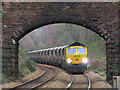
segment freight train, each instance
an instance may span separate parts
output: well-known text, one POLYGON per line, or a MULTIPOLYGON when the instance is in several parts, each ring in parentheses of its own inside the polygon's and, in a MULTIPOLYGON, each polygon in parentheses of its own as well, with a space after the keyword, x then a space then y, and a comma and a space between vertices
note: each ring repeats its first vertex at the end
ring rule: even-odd
POLYGON ((45 49, 38 50, 32 51, 27 52, 27 55, 31 58, 29 59, 33 60, 38 63, 52 65, 62 68, 68 72, 69 73, 83 73, 87 68, 87 64, 88 60, 87 55, 87 47, 84 45, 78 42, 74 42, 74 43, 67 45, 57 47, 45 49))

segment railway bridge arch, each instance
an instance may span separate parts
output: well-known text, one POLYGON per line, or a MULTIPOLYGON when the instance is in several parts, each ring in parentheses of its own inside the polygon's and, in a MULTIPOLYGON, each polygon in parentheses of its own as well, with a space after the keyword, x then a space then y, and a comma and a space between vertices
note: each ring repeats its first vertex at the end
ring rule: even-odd
POLYGON ((87 3, 89 2, 83 3, 84 2, 76 3, 66 3, 68 2, 60 3, 49 3, 33 2, 35 3, 29 2, 21 2, 23 3, 14 2, 10 3, 4 2, 3 4, 2 2, 3 12, 2 10, 3 15, 2 26, 2 38, 3 36, 2 43, 2 49, 3 55, 2 53, 3 72, 4 74, 9 76, 12 80, 17 79, 18 75, 18 51, 19 45, 18 41, 30 32, 42 26, 58 23, 69 23, 79 25, 89 29, 101 36, 106 42, 106 59, 107 67, 106 65, 107 77, 107 81, 111 80, 113 75, 116 75, 116 70, 118 70, 118 67, 120 63, 120 33, 119 24, 118 17, 119 19, 118 13, 119 9, 119 5, 116 1, 116 3, 97 3, 99 2, 93 3, 87 3), (8 67, 5 69, 3 68, 8 67))

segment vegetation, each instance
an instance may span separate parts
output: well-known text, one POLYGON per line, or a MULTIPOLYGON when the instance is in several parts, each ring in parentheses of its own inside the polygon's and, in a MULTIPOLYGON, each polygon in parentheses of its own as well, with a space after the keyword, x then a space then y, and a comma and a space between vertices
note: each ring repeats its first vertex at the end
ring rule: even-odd
POLYGON ((120 46, 120 41, 119 42, 118 40, 117 45, 120 46))
POLYGON ((1 14, 3 18, 5 17, 6 13, 6 11, 2 11, 2 14, 1 14))
POLYGON ((11 77, 8 76, 11 76, 11 72, 12 72, 11 68, 8 68, 9 67, 9 62, 6 59, 3 60, 2 58, 2 63, 0 65, 2 67, 1 70, 2 72, 5 72, 5 73, 2 73, 0 72, 1 74, 0 75, 3 75, 1 76, 2 77, 1 80, 2 82, 0 83, 4 84, 7 83, 11 81, 9 79, 11 79, 11 77), (10 71, 10 72, 5 72, 5 71, 10 71), (3 70, 2 68, 4 68, 3 70), (4 62, 6 62, 4 63, 4 62), (3 65, 4 64, 4 65, 3 65))
POLYGON ((31 73, 32 72, 36 71, 35 70, 34 65, 33 67, 34 62, 29 59, 29 57, 28 57, 23 49, 19 48, 19 69, 22 76, 25 76, 31 73))
POLYGON ((114 72, 116 76, 120 75, 120 66, 118 67, 114 70, 114 72))
POLYGON ((100 73, 105 76, 106 76, 106 71, 99 68, 92 68, 93 71, 96 71, 100 73))

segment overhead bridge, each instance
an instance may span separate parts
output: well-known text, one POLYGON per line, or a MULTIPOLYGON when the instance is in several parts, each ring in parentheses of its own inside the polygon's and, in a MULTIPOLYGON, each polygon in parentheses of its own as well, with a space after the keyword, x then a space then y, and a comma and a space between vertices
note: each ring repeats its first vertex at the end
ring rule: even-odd
POLYGON ((115 70, 117 69, 120 64, 120 30, 119 17, 120 17, 118 12, 120 11, 119 4, 118 2, 111 3, 103 2, 79 2, 75 3, 71 2, 58 2, 54 3, 36 2, 15 2, 17 3, 11 2, 2 2, 2 8, 4 13, 2 19, 2 61, 3 73, 12 80, 18 79, 19 74, 18 65, 19 63, 18 58, 19 40, 29 33, 30 32, 40 27, 47 25, 61 23, 67 23, 82 26, 94 32, 102 37, 106 42, 106 67, 107 81, 108 81, 112 80, 112 76, 116 75, 115 70), (10 74, 8 76, 7 72, 8 73, 10 74))

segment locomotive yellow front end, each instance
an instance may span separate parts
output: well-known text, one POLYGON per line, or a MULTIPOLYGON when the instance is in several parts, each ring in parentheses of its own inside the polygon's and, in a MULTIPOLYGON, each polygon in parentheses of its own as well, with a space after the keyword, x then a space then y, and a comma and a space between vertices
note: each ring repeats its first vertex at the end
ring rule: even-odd
POLYGON ((67 47, 66 50, 66 60, 68 64, 82 64, 82 63, 86 64, 88 60, 87 57, 87 48, 83 46, 70 46, 72 47, 67 47))
POLYGON ((73 73, 83 73, 87 68, 87 61, 88 63, 87 54, 87 47, 83 46, 85 45, 77 44, 76 46, 72 45, 67 47, 66 50, 66 59, 67 67, 67 71, 73 73))

